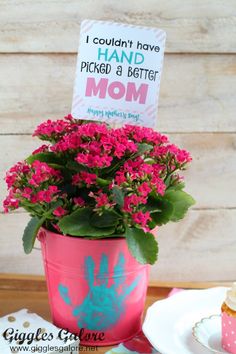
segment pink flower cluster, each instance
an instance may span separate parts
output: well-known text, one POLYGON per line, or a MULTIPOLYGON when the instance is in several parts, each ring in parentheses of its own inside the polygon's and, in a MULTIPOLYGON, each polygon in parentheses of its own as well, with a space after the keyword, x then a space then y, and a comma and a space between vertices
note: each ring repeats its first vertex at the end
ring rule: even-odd
POLYGON ((150 230, 147 226, 149 221, 151 221, 152 220, 150 214, 150 212, 146 212, 138 211, 140 212, 133 213, 132 216, 133 221, 137 224, 141 226, 144 230, 144 231, 148 231, 150 230))
POLYGON ((164 135, 163 135, 156 131, 150 128, 139 126, 135 126, 127 125, 123 128, 121 128, 130 139, 136 142, 141 143, 147 143, 151 144, 156 145, 164 144, 168 142, 168 138, 164 135))
POLYGON ((81 186, 85 185, 88 187, 96 183, 97 175, 94 173, 90 173, 85 171, 81 171, 81 172, 72 176, 72 184, 75 185, 81 186))
POLYGON ((29 184, 35 187, 39 187, 43 182, 47 181, 51 178, 53 177, 56 180, 60 180, 61 176, 61 174, 59 170, 56 170, 52 168, 46 163, 45 163, 37 160, 32 163, 31 176, 31 177, 28 182, 29 182, 29 184))
POLYGON ((160 165, 156 164, 149 164, 145 162, 143 158, 139 157, 134 161, 130 160, 126 161, 121 169, 116 173, 115 178, 115 183, 119 186, 128 186, 134 188, 135 193, 144 197, 147 197, 150 192, 153 191, 160 195, 164 195, 165 190, 166 186, 163 180, 160 176, 163 171, 164 167, 160 165))
POLYGON ((30 165, 25 162, 19 162, 8 171, 6 175, 6 182, 9 190, 9 194, 6 198, 3 203, 4 209, 6 211, 18 208, 23 203, 33 203, 31 204, 50 203, 56 199, 59 192, 59 187, 55 184, 60 184, 62 177, 60 171, 56 170, 52 168, 46 163, 36 160, 30 165))
POLYGON ((95 209, 98 209, 109 208, 115 205, 115 203, 110 200, 112 198, 107 193, 103 193, 103 192, 100 188, 97 193, 91 192, 90 191, 89 196, 95 200, 95 209))
POLYGON ((131 141, 128 134, 125 129, 109 129, 105 124, 87 123, 78 126, 76 132, 72 132, 71 134, 66 134, 55 144, 51 148, 51 150, 58 153, 61 152, 69 152, 76 151, 77 153, 75 159, 78 163, 82 164, 90 168, 98 168, 109 167, 114 159, 116 158, 120 159, 127 155, 137 152, 137 146, 134 141, 131 141))
POLYGON ((180 149, 175 145, 173 144, 169 144, 165 146, 154 146, 153 150, 150 155, 160 161, 167 161, 174 166, 174 163, 180 165, 186 164, 187 163, 191 161, 192 159, 190 155, 186 150, 180 149))
POLYGON ((91 168, 101 168, 110 166, 112 161, 112 157, 107 154, 102 154, 100 155, 96 153, 97 154, 89 153, 78 153, 76 158, 75 160, 79 163, 87 166, 91 168))
POLYGON ((6 182, 10 192, 4 202, 5 211, 22 207, 36 215, 43 215, 48 209, 52 202, 59 202, 51 216, 51 224, 58 230, 57 222, 63 215, 68 215, 78 208, 88 207, 101 215, 106 210, 110 209, 121 215, 122 219, 130 225, 139 227, 147 231, 152 220, 151 215, 147 208, 150 198, 153 194, 160 198, 164 195, 167 188, 174 184, 180 183, 181 179, 177 172, 185 168, 186 164, 191 160, 189 153, 168 142, 168 138, 150 128, 127 125, 118 129, 112 128, 103 123, 89 122, 75 119, 70 115, 62 119, 54 121, 49 120, 39 125, 33 135, 49 142, 36 149, 33 153, 35 162, 29 163, 24 161, 18 163, 9 170, 6 176, 6 182), (122 206, 118 205, 114 199, 113 188, 118 188, 122 193, 124 202, 122 206), (53 159, 46 160, 48 156, 55 157, 56 163, 44 162, 39 161, 45 155, 44 161, 53 161, 53 159))
POLYGON ((69 114, 68 116, 64 117, 64 120, 60 119, 55 121, 49 120, 39 125, 34 132, 33 136, 37 136, 41 138, 43 140, 56 141, 66 133, 68 133, 72 131, 77 128, 77 124, 72 124, 73 120, 73 117, 69 114))
POLYGON ((124 202, 123 211, 131 216, 132 220, 146 230, 149 230, 148 226, 148 222, 152 220, 149 212, 143 212, 142 209, 148 202, 148 199, 151 192, 153 192, 158 195, 163 196, 165 192, 166 186, 164 182, 160 176, 163 170, 162 166, 155 164, 151 164, 145 163, 144 158, 139 157, 134 161, 130 160, 126 161, 121 169, 116 173, 115 180, 115 184, 121 188, 127 190, 128 194, 124 198, 124 202))

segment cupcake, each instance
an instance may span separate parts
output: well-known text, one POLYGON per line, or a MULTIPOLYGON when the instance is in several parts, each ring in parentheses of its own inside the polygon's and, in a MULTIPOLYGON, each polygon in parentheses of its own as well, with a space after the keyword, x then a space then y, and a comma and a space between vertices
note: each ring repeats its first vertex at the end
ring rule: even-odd
POLYGON ((235 282, 230 290, 227 291, 227 295, 225 301, 222 305, 221 312, 222 310, 222 348, 228 352, 234 354, 236 354, 236 282, 235 282))

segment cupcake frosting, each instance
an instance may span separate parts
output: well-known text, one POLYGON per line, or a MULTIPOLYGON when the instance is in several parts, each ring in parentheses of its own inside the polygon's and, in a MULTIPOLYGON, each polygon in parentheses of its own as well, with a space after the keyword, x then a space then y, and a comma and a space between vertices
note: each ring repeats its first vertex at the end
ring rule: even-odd
POLYGON ((231 289, 227 291, 227 294, 225 302, 226 304, 231 310, 236 311, 236 282, 234 282, 232 287, 231 289))

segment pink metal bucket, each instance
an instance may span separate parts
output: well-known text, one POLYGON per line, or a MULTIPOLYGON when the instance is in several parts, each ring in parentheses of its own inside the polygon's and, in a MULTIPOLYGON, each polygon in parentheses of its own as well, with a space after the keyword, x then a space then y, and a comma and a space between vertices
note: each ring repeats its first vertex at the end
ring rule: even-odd
POLYGON ((97 240, 89 240, 84 238, 65 236, 41 229, 38 237, 40 241, 44 263, 52 318, 55 325, 78 335, 82 344, 100 346, 109 345, 125 341, 136 335, 141 329, 141 323, 147 289, 149 266, 139 264, 129 252, 125 238, 109 238, 97 240))

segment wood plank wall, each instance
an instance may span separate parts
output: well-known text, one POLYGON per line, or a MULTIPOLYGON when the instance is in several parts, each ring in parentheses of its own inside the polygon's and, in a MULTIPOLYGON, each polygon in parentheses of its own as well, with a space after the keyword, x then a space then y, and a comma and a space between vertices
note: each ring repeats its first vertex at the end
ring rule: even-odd
MULTIPOLYGON (((6 192, 3 181, 4 171, 14 163, 23 158, 38 144, 30 135, 37 124, 48 118, 60 118, 70 111, 79 35, 80 22, 85 18, 117 21, 163 28, 167 33, 167 42, 159 105, 158 129, 168 134, 172 141, 191 151, 194 160, 186 176, 188 191, 194 195, 197 203, 184 220, 161 228, 159 232, 160 253, 158 263, 152 267, 151 275, 152 281, 231 281, 236 279, 236 155, 236 96, 236 0, 169 0, 132 0, 115 2, 111 0, 46 0, 42 1, 22 0, 1 0, 0 6, 0 200, 6 192)), ((36 249, 29 257, 23 254, 21 243, 22 232, 28 217, 23 211, 7 215, 0 214, 0 272, 30 273, 39 274, 43 272, 40 254, 36 249)))

